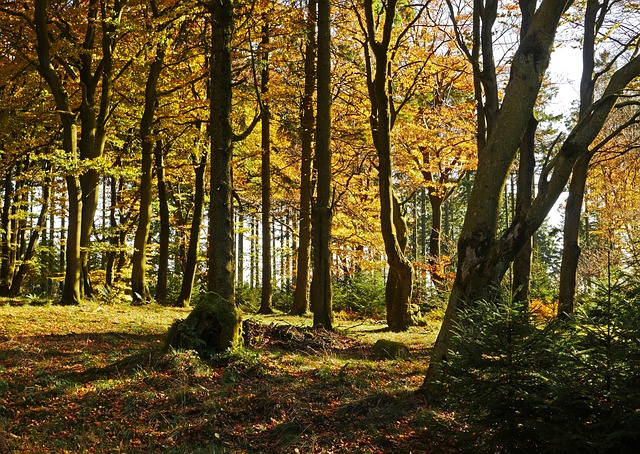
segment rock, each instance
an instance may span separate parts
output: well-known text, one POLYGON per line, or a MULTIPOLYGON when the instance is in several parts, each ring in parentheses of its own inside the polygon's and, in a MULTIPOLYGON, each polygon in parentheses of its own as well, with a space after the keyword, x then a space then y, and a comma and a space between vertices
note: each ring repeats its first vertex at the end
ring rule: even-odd
POLYGON ((386 339, 379 339, 373 346, 373 351, 375 356, 379 359, 409 359, 409 350, 407 346, 401 342, 397 342, 386 339))

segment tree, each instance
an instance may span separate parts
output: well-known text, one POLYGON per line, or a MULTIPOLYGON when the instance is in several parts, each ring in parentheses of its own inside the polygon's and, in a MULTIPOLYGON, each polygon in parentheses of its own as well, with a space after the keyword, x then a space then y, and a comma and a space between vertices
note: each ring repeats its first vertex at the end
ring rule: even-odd
POLYGON ((271 142, 270 128, 271 124, 271 115, 268 98, 269 92, 269 41, 270 33, 269 28, 270 24, 266 13, 263 13, 262 38, 261 45, 262 49, 261 92, 261 117, 262 127, 261 131, 262 165, 261 174, 262 192, 262 282, 261 303, 258 312, 262 314, 268 314, 274 312, 271 306, 272 292, 272 269, 271 260, 272 256, 271 243, 271 142))
POLYGON ((569 5, 565 2, 554 0, 543 0, 534 14, 529 31, 520 42, 512 60, 511 71, 502 102, 485 144, 479 151, 478 169, 467 207, 467 213, 458 243, 458 255, 457 272, 445 316, 434 349, 424 388, 441 376, 441 368, 450 344, 451 329, 456 319, 457 308, 489 297, 526 241, 534 234, 561 193, 576 162, 588 153, 588 149, 618 98, 629 83, 640 74, 640 57, 633 56, 611 76, 600 98, 589 106, 590 115, 579 120, 570 132, 551 164, 543 170, 538 184, 539 190, 535 199, 527 210, 515 217, 504 233, 498 237, 497 230, 501 194, 513 160, 531 116, 548 63, 560 19, 569 5))
POLYGON ((364 48, 368 91, 371 105, 370 126, 378 161, 381 229, 389 268, 386 290, 387 324, 392 331, 404 331, 412 324, 410 309, 414 272, 412 264, 405 254, 407 242, 407 226, 402 214, 399 201, 393 189, 391 148, 391 132, 398 110, 393 107, 392 100, 393 93, 390 81, 390 66, 398 49, 401 38, 421 14, 422 10, 414 12, 415 15, 397 39, 395 45, 391 46, 392 34, 396 17, 397 2, 393 0, 383 6, 384 16, 380 31, 376 28, 380 20, 375 17, 373 1, 367 0, 364 4, 364 21, 360 20, 365 36, 364 48))
POLYGON ((317 0, 307 0, 306 35, 304 57, 304 89, 301 101, 302 107, 300 117, 301 154, 299 208, 300 212, 299 219, 296 278, 294 298, 291 310, 292 315, 305 315, 309 305, 309 273, 311 230, 311 169, 313 149, 314 129, 315 120, 313 98, 316 76, 315 63, 316 53, 316 18, 317 0))
POLYGON ((316 144, 314 164, 317 175, 316 197, 312 204, 312 235, 313 257, 313 275, 310 292, 310 302, 313 315, 313 326, 331 330, 333 326, 332 301, 331 254, 330 248, 333 207, 331 197, 332 189, 331 158, 331 95, 330 91, 331 77, 331 30, 330 26, 331 10, 329 0, 318 0, 317 51, 317 101, 316 144))
POLYGON ((158 84, 163 67, 166 51, 163 43, 156 48, 156 55, 150 66, 145 89, 145 96, 144 111, 140 123, 140 137, 142 145, 142 163, 140 187, 140 213, 134 243, 134 251, 132 261, 132 273, 131 280, 132 300, 133 304, 143 304, 149 301, 151 297, 146 280, 146 252, 152 214, 151 210, 154 148, 156 142, 153 131, 154 117, 158 95, 158 84))
MULTIPOLYGON (((596 44, 609 38, 618 39, 614 29, 617 25, 607 23, 608 16, 620 14, 618 2, 611 1, 587 0, 584 14, 584 35, 582 49, 582 74, 580 82, 579 119, 590 114, 591 108, 598 83, 607 73, 607 69, 612 67, 625 50, 632 43, 625 43, 622 47, 622 52, 615 54, 607 61, 596 62, 596 44), (597 62, 601 69, 597 71, 597 62)), ((579 236, 583 201, 590 162, 595 153, 591 152, 578 160, 573 170, 567 199, 565 207, 562 263, 560 277, 559 299, 558 314, 573 314, 575 307, 576 276, 581 249, 579 242, 579 236)), ((627 38, 623 33, 622 38, 627 38)))
POLYGON ((65 177, 68 195, 68 225, 65 255, 66 259, 65 277, 63 291, 60 302, 64 305, 74 305, 79 304, 81 297, 80 289, 81 259, 80 248, 81 240, 80 229, 82 222, 82 193, 78 173, 77 115, 72 106, 62 79, 56 70, 53 64, 54 59, 51 53, 51 44, 47 24, 47 0, 35 0, 34 24, 37 38, 38 69, 48 85, 54 98, 56 107, 62 127, 62 143, 67 159, 67 165, 65 177))

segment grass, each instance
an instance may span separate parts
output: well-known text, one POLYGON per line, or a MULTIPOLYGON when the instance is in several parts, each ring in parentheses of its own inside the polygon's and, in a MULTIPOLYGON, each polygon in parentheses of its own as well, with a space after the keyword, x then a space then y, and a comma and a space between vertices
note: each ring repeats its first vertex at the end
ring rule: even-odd
POLYGON ((435 337, 437 325, 414 327, 406 333, 382 333, 383 325, 372 320, 337 319, 337 333, 311 331, 309 318, 279 315, 251 316, 252 345, 204 363, 191 351, 162 351, 164 333, 175 319, 185 317, 189 310, 150 305, 141 307, 88 303, 74 307, 18 305, 0 305, 0 452, 32 453, 51 452, 160 452, 165 453, 294 452, 457 452, 453 442, 442 435, 456 424, 450 416, 430 408, 414 391, 420 386, 428 359, 428 349, 435 337), (376 361, 369 348, 380 337, 407 343, 412 354, 409 361, 376 361))

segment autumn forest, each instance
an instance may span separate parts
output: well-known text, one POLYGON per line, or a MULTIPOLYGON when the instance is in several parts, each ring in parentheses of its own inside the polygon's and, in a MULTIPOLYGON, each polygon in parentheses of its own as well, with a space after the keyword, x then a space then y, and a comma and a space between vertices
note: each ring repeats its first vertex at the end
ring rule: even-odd
POLYGON ((616 0, 431 0, 413 3, 403 0, 198 1, 194 0, 0 0, 0 396, 1 450, 9 452, 113 452, 576 452, 631 452, 640 440, 640 251, 640 2, 616 0), (69 414, 91 428, 61 435, 69 414), (35 407, 60 424, 43 428, 33 422, 35 407), (52 357, 28 365, 34 348, 52 357), (351 417, 355 423, 353 435, 339 432, 351 417), (111 408, 100 415, 78 408, 111 408), (301 385, 296 399, 286 388, 301 385), (58 355, 69 350, 69 364, 58 355), (128 428, 123 421, 140 415, 128 428))

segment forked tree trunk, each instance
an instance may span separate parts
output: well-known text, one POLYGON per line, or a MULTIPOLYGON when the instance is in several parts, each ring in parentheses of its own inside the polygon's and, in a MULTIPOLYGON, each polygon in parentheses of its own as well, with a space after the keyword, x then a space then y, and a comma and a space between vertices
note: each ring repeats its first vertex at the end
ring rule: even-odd
POLYGON ((499 284, 518 252, 537 230, 564 189, 576 161, 589 153, 588 148, 601 129, 622 90, 640 73, 640 56, 636 56, 612 74, 601 98, 590 106, 590 115, 581 118, 565 140, 554 162, 553 174, 543 174, 537 197, 529 209, 516 217, 500 238, 496 238, 501 194, 512 163, 530 119, 541 84, 543 74, 547 67, 559 20, 568 4, 551 0, 543 0, 535 15, 529 32, 522 40, 513 58, 510 78, 505 91, 503 102, 486 145, 479 155, 478 169, 469 200, 464 223, 458 243, 458 264, 457 273, 441 329, 433 349, 432 357, 423 387, 443 378, 443 364, 450 346, 453 326, 457 317, 457 308, 492 296, 492 290, 499 284))
POLYGON ((364 6, 368 40, 365 54, 367 61, 368 88, 371 107, 370 125, 378 160, 381 230, 389 267, 389 275, 386 286, 387 324, 392 331, 404 331, 412 324, 410 306, 413 287, 413 266, 404 253, 406 245, 406 223, 401 214, 399 205, 393 190, 391 150, 391 139, 390 135, 392 124, 388 84, 389 72, 389 64, 388 55, 392 30, 396 11, 396 1, 392 0, 386 4, 383 29, 379 42, 377 37, 372 0, 366 0, 364 6))

